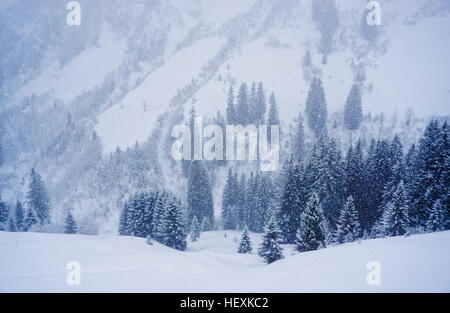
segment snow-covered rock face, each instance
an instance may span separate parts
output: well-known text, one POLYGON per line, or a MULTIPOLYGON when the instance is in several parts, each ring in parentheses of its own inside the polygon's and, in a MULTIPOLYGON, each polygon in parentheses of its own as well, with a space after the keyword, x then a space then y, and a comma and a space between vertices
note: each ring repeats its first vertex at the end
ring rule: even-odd
POLYGON ((381 1, 382 24, 379 28, 376 43, 369 43, 361 34, 363 16, 368 13, 365 0, 336 1, 339 23, 332 39, 331 51, 324 66, 320 49, 320 28, 314 20, 311 1, 284 0, 274 1, 261 0, 225 1, 194 0, 190 1, 172 0, 168 1, 80 1, 82 12, 81 26, 67 26, 66 21, 67 10, 63 4, 44 1, 33 1, 32 5, 19 1, 6 1, 0 9, 2 17, 2 82, 1 101, 6 106, 23 103, 24 98, 43 96, 42 107, 51 106, 55 101, 76 107, 76 97, 109 83, 113 85, 89 118, 97 120, 96 130, 102 139, 105 153, 114 151, 117 146, 124 148, 146 140, 154 127, 158 117, 169 109, 170 105, 188 110, 193 104, 200 114, 212 116, 219 109, 223 112, 228 88, 232 83, 262 81, 268 92, 274 91, 279 100, 281 120, 287 123, 303 108, 310 80, 303 69, 303 58, 307 50, 311 52, 313 64, 322 76, 329 107, 333 110, 342 109, 347 94, 356 77, 363 75, 365 88, 364 103, 365 111, 379 112, 412 107, 420 114, 448 113, 447 57, 449 49, 450 10, 447 1, 415 1, 413 6, 408 0, 381 1))

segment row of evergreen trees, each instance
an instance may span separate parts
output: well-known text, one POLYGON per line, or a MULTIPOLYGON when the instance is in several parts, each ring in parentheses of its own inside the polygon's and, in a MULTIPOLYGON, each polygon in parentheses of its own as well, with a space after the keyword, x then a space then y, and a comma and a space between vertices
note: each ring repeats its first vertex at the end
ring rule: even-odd
POLYGON ((355 147, 350 148, 344 160, 337 144, 332 140, 319 139, 316 144, 308 161, 291 160, 285 164, 284 173, 285 184, 281 196, 278 218, 285 242, 294 244, 298 230, 302 228, 301 217, 311 200, 311 195, 316 194, 324 216, 324 224, 329 240, 348 241, 347 235, 354 239, 364 234, 373 236, 406 234, 410 228, 422 228, 429 231, 449 229, 449 188, 448 175, 450 146, 448 141, 449 131, 447 122, 441 125, 435 120, 431 120, 417 148, 413 145, 405 156, 398 135, 391 142, 384 140, 372 141, 367 151, 363 151, 360 141, 355 147), (349 235, 343 229, 352 229, 349 235))
POLYGON ((229 125, 241 125, 245 126, 250 124, 257 125, 267 124, 270 125, 279 125, 280 123, 278 115, 278 110, 276 102, 275 95, 272 93, 269 99, 269 109, 266 116, 267 105, 266 102, 266 93, 263 84, 259 82, 257 88, 255 83, 253 83, 249 92, 247 83, 243 82, 240 86, 236 97, 232 85, 229 90, 226 111, 226 123, 229 125))
POLYGON ((239 179, 237 172, 233 172, 231 166, 228 171, 228 174, 222 197, 222 209, 221 216, 224 229, 243 229, 246 224, 251 232, 262 232, 265 224, 270 218, 273 212, 275 197, 276 195, 272 178, 269 174, 265 173, 256 172, 256 175, 252 172, 247 180, 244 174, 239 179))
POLYGON ((34 225, 43 225, 49 223, 51 210, 50 200, 46 186, 39 173, 33 168, 30 173, 30 177, 27 198, 27 208, 25 208, 22 202, 18 201, 12 208, 0 200, 0 230, 19 231, 27 231, 33 228, 34 225))
MULTIPOLYGON (((430 232, 450 229, 449 210, 449 161, 450 157, 449 130, 447 122, 440 123, 436 120, 431 120, 417 146, 413 144, 405 155, 398 135, 392 141, 382 140, 372 140, 368 148, 364 150, 360 141, 356 146, 351 146, 344 159, 337 143, 322 136, 316 142, 309 158, 293 157, 284 164, 282 175, 283 185, 281 192, 270 195, 255 187, 254 181, 260 181, 259 174, 246 181, 244 176, 239 182, 230 167, 223 195, 222 219, 225 229, 243 228, 242 224, 235 224, 235 220, 251 225, 256 222, 260 226, 262 217, 265 225, 264 240, 266 247, 264 256, 269 263, 280 257, 279 248, 275 242, 296 244, 299 251, 314 250, 331 242, 341 243, 354 241, 365 236, 373 237, 406 235, 412 230, 422 229, 430 232), (271 203, 279 203, 268 211, 261 210, 259 206, 260 202, 271 203), (234 211, 237 218, 232 218, 234 211), (271 214, 275 214, 274 218, 270 219, 271 214)), ((250 229, 256 232, 261 232, 261 226, 250 229)))
POLYGON ((125 204, 121 215, 119 227, 119 234, 130 236, 145 237, 149 236, 153 239, 172 248, 180 250, 185 250, 186 246, 187 229, 185 219, 182 212, 182 206, 181 202, 167 191, 163 190, 161 191, 141 192, 135 195, 125 204))

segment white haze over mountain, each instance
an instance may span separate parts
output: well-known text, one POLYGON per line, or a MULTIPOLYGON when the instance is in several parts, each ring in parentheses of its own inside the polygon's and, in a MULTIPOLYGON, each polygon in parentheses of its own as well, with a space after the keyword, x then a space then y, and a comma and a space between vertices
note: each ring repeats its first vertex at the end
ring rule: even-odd
MULTIPOLYGON (((219 109, 224 115, 228 88, 244 82, 263 82, 268 93, 274 92, 277 98, 282 124, 287 126, 303 111, 311 78, 303 66, 304 55, 310 50, 315 73, 323 79, 329 113, 342 111, 348 93, 355 79, 363 83, 363 112, 400 114, 412 107, 417 117, 426 118, 435 114, 450 115, 449 53, 450 49, 450 2, 446 0, 381 0, 382 24, 374 41, 364 38, 363 20, 368 13, 365 0, 336 0, 339 22, 332 40, 332 50, 324 65, 319 47, 321 35, 317 24, 312 17, 312 0, 154 0, 113 0, 81 1, 82 21, 80 26, 67 26, 65 1, 33 0, 3 0, 0 6, 0 139, 5 151, 1 173, 0 191, 3 198, 11 201, 24 196, 26 189, 26 175, 32 166, 37 167, 49 185, 58 222, 67 206, 75 207, 76 216, 107 224, 106 230, 113 230, 118 216, 116 209, 130 190, 122 186, 115 191, 117 198, 111 199, 105 190, 103 203, 87 188, 94 178, 84 173, 103 156, 120 147, 123 151, 137 143, 150 145, 157 150, 166 145, 165 140, 149 141, 150 136, 164 138, 172 125, 181 121, 193 106, 201 116, 213 117, 219 109), (100 138, 101 146, 89 142, 91 132, 100 138)), ((171 185, 171 174, 162 154, 151 157, 153 169, 162 179, 151 183, 171 185)), ((420 130, 410 133, 405 131, 404 137, 415 141, 420 130)), ((373 132, 369 126, 360 132, 373 132)))

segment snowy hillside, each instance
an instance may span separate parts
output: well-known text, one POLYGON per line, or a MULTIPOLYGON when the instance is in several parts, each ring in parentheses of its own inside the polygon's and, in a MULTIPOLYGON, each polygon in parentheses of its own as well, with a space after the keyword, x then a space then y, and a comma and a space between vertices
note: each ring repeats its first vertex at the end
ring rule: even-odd
MULTIPOLYGON (((148 246, 142 238, 107 236, 90 236, 28 233, 12 233, 0 232, 0 292, 150 292, 450 292, 450 275, 448 267, 450 232, 363 241, 300 254, 293 252, 290 246, 284 246, 285 259, 266 266, 257 255, 236 254, 237 244, 234 239, 241 236, 236 232, 227 232, 227 237, 221 232, 205 232, 199 241, 189 245, 188 251, 182 252, 159 245, 148 246), (81 269, 81 286, 66 285, 66 264, 71 261, 79 262, 81 269), (369 286, 365 280, 370 271, 365 266, 372 261, 378 262, 381 267, 381 286, 369 286)), ((260 235, 251 234, 254 249, 259 245, 260 235)))
MULTIPOLYGON (((237 91, 241 83, 263 82, 266 100, 272 92, 276 95, 284 145, 288 144, 299 113, 304 114, 307 96, 313 77, 320 77, 323 83, 329 113, 327 123, 330 137, 337 141, 343 154, 360 139, 366 154, 372 138, 392 140, 397 133, 405 150, 417 143, 432 115, 448 120, 450 95, 448 58, 450 37, 450 6, 447 0, 406 0, 381 0, 382 25, 369 31, 365 22, 367 0, 325 1, 335 19, 317 18, 313 0, 129 0, 79 0, 83 12, 80 26, 67 26, 65 3, 45 0, 26 1, 8 0, 0 3, 0 169, 0 200, 13 204, 26 198, 30 171, 33 167, 39 172, 49 191, 52 210, 51 219, 56 229, 61 229, 66 212, 71 209, 83 233, 116 233, 121 209, 125 201, 136 192, 156 186, 169 189, 182 200, 186 199, 186 178, 170 157, 170 130, 175 124, 186 123, 192 108, 209 121, 219 112, 225 117, 228 91, 231 86, 237 91), (343 124, 342 114, 346 98, 353 84, 360 84, 364 119, 351 140, 343 124), (305 66, 307 54, 311 60, 305 66)), ((216 218, 221 213, 221 197, 225 181, 226 168, 212 166, 208 169, 211 180, 216 218)), ((305 143, 310 151, 314 141, 311 131, 306 127, 305 143)), ((291 151, 285 148, 280 156, 281 161, 288 159, 291 151)), ((238 170, 248 175, 252 167, 238 170)))

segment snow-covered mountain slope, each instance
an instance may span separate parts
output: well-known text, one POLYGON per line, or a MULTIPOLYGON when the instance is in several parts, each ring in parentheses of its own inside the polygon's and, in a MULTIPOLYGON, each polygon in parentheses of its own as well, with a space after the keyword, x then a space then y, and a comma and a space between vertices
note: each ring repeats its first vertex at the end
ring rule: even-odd
MULTIPOLYGON (((317 75, 323 79, 329 112, 330 135, 338 139, 344 152, 349 142, 339 114, 351 86, 356 80, 363 85, 363 113, 398 112, 398 116, 410 106, 418 118, 406 126, 393 123, 384 116, 365 119, 353 138, 364 141, 380 137, 392 138, 398 131, 405 149, 418 139, 430 114, 449 115, 450 88, 448 80, 450 41, 450 6, 447 0, 401 0, 381 0, 382 25, 377 28, 375 39, 368 40, 362 21, 368 13, 365 0, 335 1, 339 22, 335 30, 326 64, 322 64, 321 31, 313 13, 312 0, 96 0, 81 0, 82 18, 80 26, 68 26, 66 3, 44 0, 27 1, 9 0, 0 3, 0 157, 0 198, 10 203, 25 199, 30 169, 35 166, 48 186, 54 211, 53 219, 61 225, 67 208, 73 209, 76 219, 108 225, 106 230, 115 233, 120 209, 129 195, 143 188, 130 182, 136 175, 129 168, 136 168, 128 156, 110 160, 108 155, 119 147, 124 151, 138 143, 144 151, 146 167, 152 168, 142 174, 150 180, 145 185, 166 185, 183 198, 183 180, 170 160, 168 140, 172 124, 184 122, 192 106, 203 116, 212 117, 219 109, 224 115, 228 89, 233 85, 236 90, 241 82, 263 82, 268 97, 272 91, 276 94, 283 129, 287 130, 295 117, 302 112, 312 76, 317 75), (311 54, 312 65, 305 69, 304 58, 308 50, 311 54)), ((214 189, 215 210, 219 213, 224 177, 218 175, 214 189)))
POLYGON ((264 83, 268 93, 274 91, 278 98, 282 120, 288 124, 303 108, 310 80, 305 78, 302 68, 303 58, 307 50, 311 50, 313 63, 323 78, 329 107, 333 110, 341 109, 355 77, 362 74, 365 78, 364 107, 366 111, 379 112, 412 107, 422 115, 437 113, 448 114, 449 88, 447 81, 450 28, 448 1, 419 0, 412 5, 406 0, 382 1, 382 22, 376 44, 369 44, 360 34, 361 17, 366 13, 366 0, 336 1, 340 24, 333 39, 333 49, 326 64, 322 64, 318 46, 320 35, 317 24, 312 19, 311 0, 277 0, 215 1, 197 0, 187 1, 172 0, 168 1, 129 1, 125 4, 117 1, 80 2, 84 12, 82 25, 76 29, 65 25, 66 8, 37 1, 32 8, 24 8, 19 1, 11 1, 0 10, 5 17, 5 40, 14 35, 20 39, 10 51, 5 50, 5 82, 1 98, 6 105, 18 105, 30 97, 38 97, 43 108, 58 102, 76 107, 78 97, 109 82, 115 86, 89 118, 97 122, 96 128, 103 142, 105 152, 112 152, 118 146, 123 149, 146 140, 155 126, 155 119, 168 110, 171 104, 187 111, 193 104, 200 114, 213 115, 219 109, 223 112, 228 88, 233 83, 260 81, 264 83), (48 25, 38 23, 42 20, 16 21, 11 25, 15 12, 21 11, 49 17, 48 25), (14 51, 19 48, 38 49, 39 45, 33 41, 43 42, 45 48, 31 60, 23 52, 15 58, 14 51), (16 75, 19 57, 33 63, 16 75), (31 39, 26 30, 34 27, 36 38, 31 39))
MULTIPOLYGON (((222 231, 203 233, 199 241, 188 244, 188 251, 182 252, 159 245, 148 246, 142 238, 107 236, 60 235, 52 234, 0 232, 0 292, 44 292, 48 291, 59 292, 213 292, 450 292, 450 277, 448 266, 450 232, 446 232, 362 241, 299 254, 295 252, 292 246, 284 246, 285 259, 266 266, 255 253, 248 255, 236 254, 237 244, 240 234, 236 232, 227 232, 227 236, 222 231), (67 262, 77 261, 81 267, 81 286, 69 286, 65 281, 70 270, 66 269, 67 262), (367 269, 367 264, 372 261, 379 262, 381 284, 369 286, 366 279, 372 268, 367 269)), ((259 235, 250 234, 255 251, 260 241, 259 235)))

